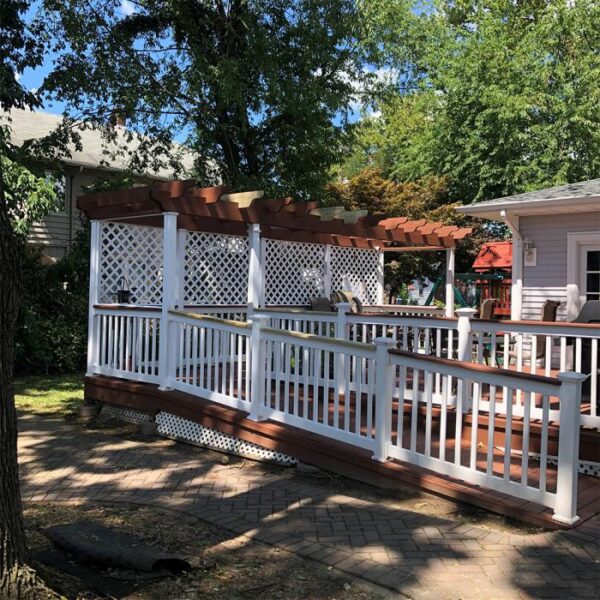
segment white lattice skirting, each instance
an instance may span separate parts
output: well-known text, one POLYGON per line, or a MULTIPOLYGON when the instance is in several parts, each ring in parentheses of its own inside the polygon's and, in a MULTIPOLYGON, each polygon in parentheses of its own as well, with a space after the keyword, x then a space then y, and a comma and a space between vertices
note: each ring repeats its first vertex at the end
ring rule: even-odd
POLYGON ((107 404, 103 404, 101 411, 101 416, 116 419, 135 424, 140 424, 144 422, 148 422, 153 420, 151 414, 144 411, 107 404))
MULTIPOLYGON (((584 475, 588 475, 596 477, 600 477, 600 463, 589 461, 579 460, 578 472, 584 475)), ((558 466, 558 457, 550 455, 547 458, 547 465, 558 466)), ((540 461, 541 457, 539 453, 530 452, 529 455, 530 460, 540 461)), ((513 450, 512 455, 522 456, 522 452, 517 450, 513 450)), ((504 447, 497 446, 496 448, 504 452, 504 447)))
POLYGON ((282 453, 268 449, 207 427, 175 415, 165 412, 159 412, 156 417, 159 434, 172 439, 184 441, 221 451, 252 459, 272 462, 283 465, 290 466, 297 463, 297 459, 282 453))

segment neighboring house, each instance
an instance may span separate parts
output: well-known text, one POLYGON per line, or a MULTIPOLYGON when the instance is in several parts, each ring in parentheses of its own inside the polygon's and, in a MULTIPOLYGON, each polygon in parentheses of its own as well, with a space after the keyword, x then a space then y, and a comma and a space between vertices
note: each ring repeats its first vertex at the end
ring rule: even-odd
POLYGON ((513 279, 511 319, 539 319, 542 304, 547 299, 558 300, 562 302, 558 315, 559 320, 573 320, 586 300, 600 300, 600 178, 538 191, 510 196, 461 207, 457 210, 472 216, 504 221, 513 233, 513 279))
MULTIPOLYGON (((57 211, 51 213, 40 223, 33 225, 29 240, 32 246, 40 247, 45 258, 51 262, 61 258, 65 255, 82 225, 82 215, 76 205, 76 198, 83 193, 85 187, 91 185, 100 177, 107 178, 127 171, 127 156, 122 156, 112 159, 106 154, 106 144, 98 130, 82 129, 79 131, 83 148, 79 151, 71 146, 71 156, 62 158, 58 172, 54 169, 51 171, 57 182, 57 194, 60 202, 57 211)), ((27 140, 38 139, 53 131, 61 121, 62 116, 48 113, 13 109, 10 114, 11 122, 7 120, 5 115, 0 116, 0 122, 11 127, 11 141, 16 145, 21 145, 27 140)), ((170 170, 164 169, 155 172, 140 174, 135 178, 140 184, 171 179, 173 174, 170 170)), ((184 152, 182 161, 186 170, 191 170, 193 162, 191 155, 183 151, 181 146, 173 145, 178 152, 184 152)), ((118 132, 118 137, 123 138, 123 134, 118 132)), ((133 150, 132 143, 127 148, 133 150)))

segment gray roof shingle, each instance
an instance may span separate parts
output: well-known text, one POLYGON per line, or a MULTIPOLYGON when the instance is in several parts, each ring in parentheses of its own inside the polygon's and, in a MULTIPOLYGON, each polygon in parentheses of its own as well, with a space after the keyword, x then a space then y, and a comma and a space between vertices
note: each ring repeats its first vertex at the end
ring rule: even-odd
MULTIPOLYGON (((80 152, 71 145, 69 149, 71 153, 70 157, 61 158, 61 162, 93 169, 103 168, 99 164, 104 161, 104 168, 112 170, 123 171, 127 170, 128 162, 127 151, 124 155, 112 157, 107 154, 106 149, 115 151, 117 145, 107 146, 99 130, 81 128, 77 130, 80 135, 83 148, 80 152)), ((8 124, 11 130, 11 141, 16 145, 20 145, 27 140, 42 138, 56 128, 63 118, 59 115, 46 112, 14 109, 10 113, 10 122, 7 113, 0 113, 0 124, 8 124)), ((193 156, 184 146, 173 143, 173 151, 181 154, 181 161, 185 170, 189 172, 193 166, 193 156)), ((165 168, 157 171, 139 174, 159 179, 169 179, 173 177, 173 172, 165 168)), ((121 146, 126 144, 128 151, 134 151, 140 142, 125 143, 125 130, 116 132, 121 146)))
POLYGON ((518 194, 476 203, 468 206, 492 207, 497 204, 550 200, 566 198, 583 198, 596 196, 600 196, 600 179, 595 179, 584 181, 535 191, 518 194))

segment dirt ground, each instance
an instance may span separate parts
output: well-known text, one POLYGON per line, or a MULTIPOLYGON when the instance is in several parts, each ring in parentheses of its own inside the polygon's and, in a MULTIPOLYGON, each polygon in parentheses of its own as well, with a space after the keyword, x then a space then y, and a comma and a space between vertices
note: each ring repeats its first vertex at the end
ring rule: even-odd
MULTIPOLYGON (((289 552, 240 537, 236 538, 229 532, 188 515, 153 508, 128 505, 100 506, 47 505, 33 504, 25 508, 26 525, 30 548, 35 549, 49 544, 43 530, 47 527, 82 519, 98 521, 140 538, 151 545, 185 558, 192 565, 192 571, 181 576, 152 583, 146 587, 124 597, 128 600, 251 599, 262 597, 271 599, 316 599, 379 600, 398 597, 394 593, 311 560, 301 558, 289 552)), ((37 563, 37 571, 50 587, 69 600, 93 600, 104 598, 78 579, 37 563)), ((112 575, 111 570, 103 572, 112 575)))

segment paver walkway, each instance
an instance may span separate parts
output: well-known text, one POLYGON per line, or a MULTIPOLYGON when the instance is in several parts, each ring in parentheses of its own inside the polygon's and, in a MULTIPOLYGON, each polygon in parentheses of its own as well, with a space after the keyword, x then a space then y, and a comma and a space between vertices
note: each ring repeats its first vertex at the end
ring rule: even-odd
POLYGON ((218 456, 164 440, 145 441, 113 437, 100 431, 85 431, 66 422, 28 415, 20 419, 20 454, 23 497, 25 501, 59 501, 132 502, 183 511, 259 541, 276 545, 392 589, 409 598, 455 599, 480 598, 600 598, 600 516, 571 531, 523 535, 494 531, 406 510, 396 510, 347 495, 335 494, 283 469, 245 468, 221 464, 218 456))

